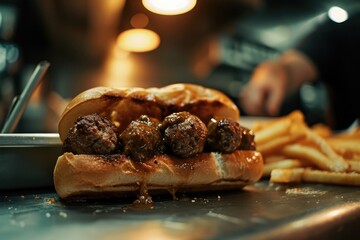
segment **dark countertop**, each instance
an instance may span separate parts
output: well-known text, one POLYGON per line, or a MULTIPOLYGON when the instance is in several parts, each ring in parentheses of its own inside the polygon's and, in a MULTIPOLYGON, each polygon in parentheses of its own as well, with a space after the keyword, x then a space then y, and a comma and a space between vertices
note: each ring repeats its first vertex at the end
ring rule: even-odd
POLYGON ((242 190, 236 191, 180 195, 178 200, 173 200, 171 196, 153 197, 154 202, 153 209, 133 209, 131 204, 134 199, 130 199, 95 201, 87 201, 67 203, 60 200, 52 188, 5 191, 0 191, 0 233, 1 239, 100 239, 148 239, 152 237, 156 239, 287 239, 313 239, 317 237, 323 239, 345 239, 350 236, 353 240, 360 235, 360 188, 317 184, 283 185, 269 183, 268 180, 263 180, 253 186, 249 186, 242 190))

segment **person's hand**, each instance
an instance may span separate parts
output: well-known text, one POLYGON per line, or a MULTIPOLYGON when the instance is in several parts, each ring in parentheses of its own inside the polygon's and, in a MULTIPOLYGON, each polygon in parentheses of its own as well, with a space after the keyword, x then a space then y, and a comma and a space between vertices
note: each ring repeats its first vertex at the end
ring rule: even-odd
POLYGON ((248 115, 260 115, 265 116, 267 115, 274 116, 278 115, 285 98, 288 94, 291 94, 301 87, 304 83, 316 80, 318 73, 317 68, 310 59, 300 52, 295 50, 289 50, 285 52, 275 60, 266 61, 260 64, 254 71, 248 83, 243 88, 240 93, 240 104, 248 115))
POLYGON ((277 61, 266 61, 259 65, 254 71, 249 81, 240 92, 240 104, 248 115, 268 115, 273 116, 277 115, 283 102, 286 95, 287 86, 288 82, 288 75, 285 67, 281 62, 277 61))

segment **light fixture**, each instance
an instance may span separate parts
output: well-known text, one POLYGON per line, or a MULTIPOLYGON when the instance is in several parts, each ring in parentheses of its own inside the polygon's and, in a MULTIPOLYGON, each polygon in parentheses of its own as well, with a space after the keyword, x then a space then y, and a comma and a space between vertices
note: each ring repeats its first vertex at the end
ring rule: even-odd
POLYGON ((142 2, 145 8, 155 13, 163 15, 176 15, 185 13, 189 11, 195 7, 197 1, 195 0, 142 0, 142 2))
POLYGON ((331 20, 337 23, 341 23, 347 20, 348 19, 348 15, 347 11, 342 8, 335 6, 334 6, 330 8, 328 12, 328 15, 331 20))
POLYGON ((155 49, 159 46, 160 42, 160 38, 158 34, 155 32, 148 29, 140 28, 136 28, 134 29, 130 29, 120 33, 117 39, 117 45, 122 49, 126 51, 133 52, 146 52, 151 51, 155 49))
POLYGON ((125 31, 121 32, 117 38, 117 45, 119 48, 128 52, 146 52, 151 51, 157 48, 160 44, 160 39, 159 35, 155 32, 151 30, 144 28, 148 25, 149 21, 148 16, 142 13, 137 13, 130 18, 130 23, 133 28, 125 31))

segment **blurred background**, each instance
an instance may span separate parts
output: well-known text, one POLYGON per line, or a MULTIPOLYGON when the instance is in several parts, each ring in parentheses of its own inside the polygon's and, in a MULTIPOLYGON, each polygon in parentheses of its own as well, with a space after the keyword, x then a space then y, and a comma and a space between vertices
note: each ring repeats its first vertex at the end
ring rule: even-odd
MULTIPOLYGON (((222 90, 238 104, 240 88, 248 81, 253 69, 265 59, 275 58, 280 52, 292 47, 307 33, 328 17, 329 8, 336 6, 346 11, 360 6, 357 0, 330 1, 312 0, 293 1, 281 0, 204 0, 190 1, 189 12, 172 14, 171 9, 160 13, 150 7, 151 1, 132 0, 0 0, 0 111, 1 127, 5 119, 13 98, 20 93, 38 63, 43 60, 49 61, 51 65, 42 82, 34 94, 16 130, 18 132, 56 132, 58 119, 68 100, 88 88, 98 86, 127 87, 159 87, 173 83, 186 82, 195 83, 222 90)), ((304 86, 284 103, 281 114, 285 114, 294 109, 302 109, 309 124, 323 122, 327 99, 326 89, 320 83, 304 86)))

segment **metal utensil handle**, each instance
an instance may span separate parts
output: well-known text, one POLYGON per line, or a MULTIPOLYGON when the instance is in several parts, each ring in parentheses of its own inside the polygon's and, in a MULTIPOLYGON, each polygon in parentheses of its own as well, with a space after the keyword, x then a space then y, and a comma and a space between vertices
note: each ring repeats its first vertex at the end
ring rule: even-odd
POLYGON ((45 74, 50 64, 46 61, 43 61, 38 64, 36 68, 32 74, 23 90, 18 99, 13 107, 13 109, 10 114, 3 127, 1 133, 10 133, 14 131, 23 113, 26 108, 32 94, 34 90, 45 74))

